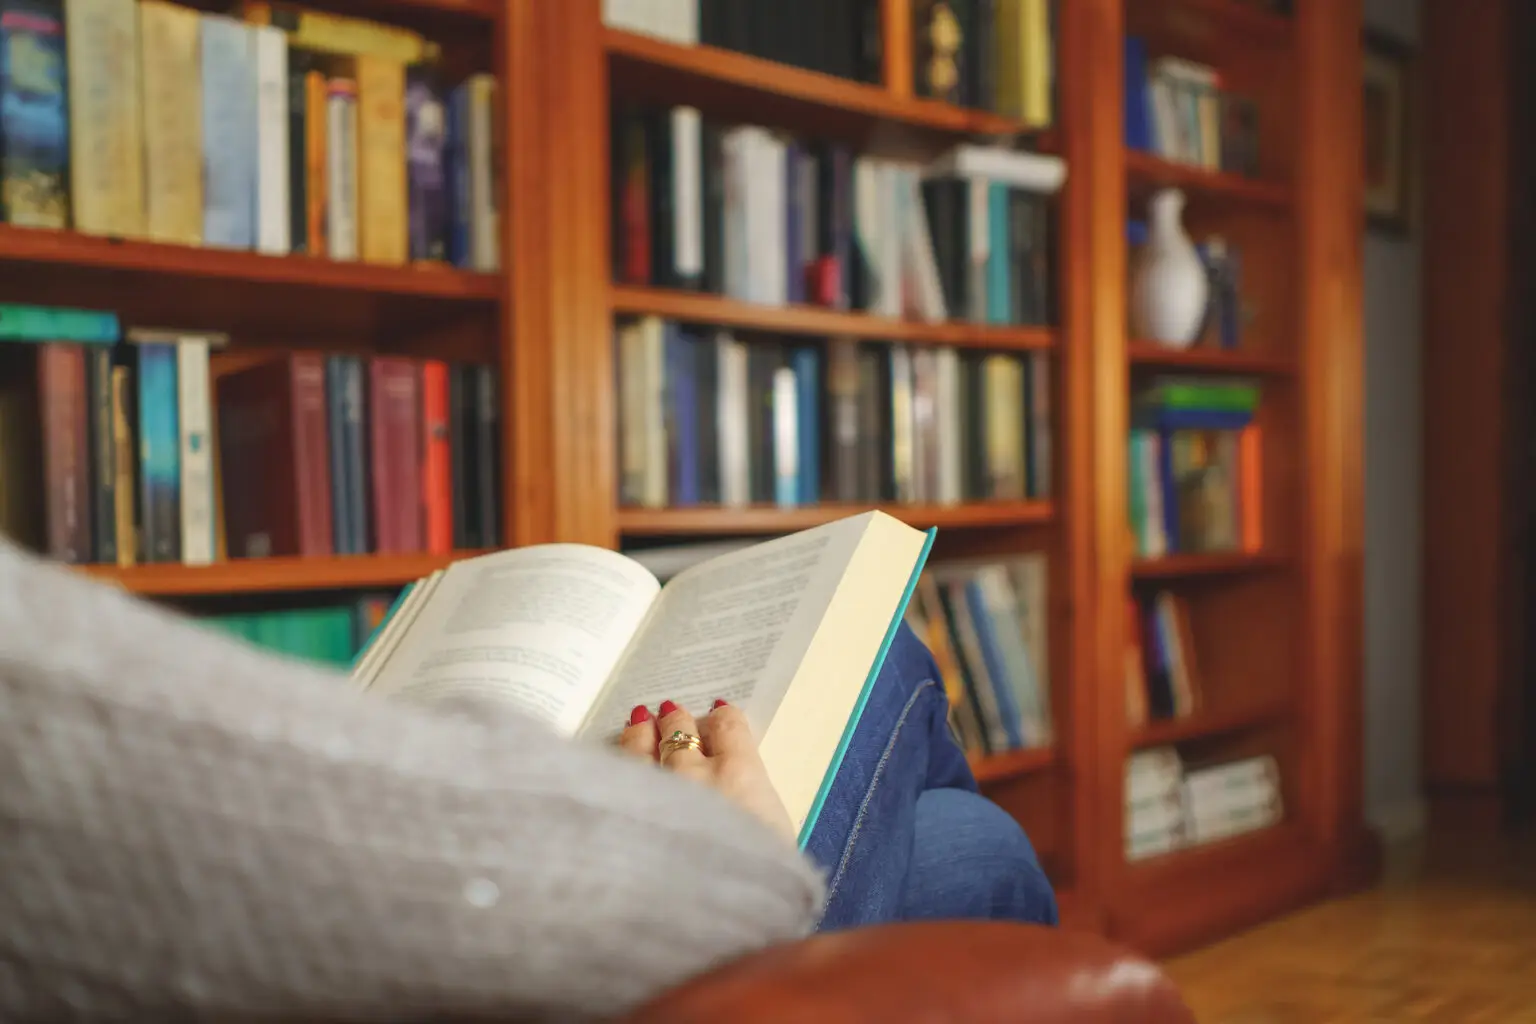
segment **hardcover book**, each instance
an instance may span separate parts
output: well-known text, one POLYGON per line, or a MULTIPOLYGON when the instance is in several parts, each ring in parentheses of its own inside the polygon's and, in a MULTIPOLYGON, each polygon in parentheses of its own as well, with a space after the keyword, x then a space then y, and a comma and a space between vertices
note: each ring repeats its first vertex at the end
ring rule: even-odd
POLYGON ((360 657, 352 674, 365 691, 476 714, 509 709, 537 718, 562 735, 603 742, 618 735, 633 706, 672 700, 701 715, 719 698, 740 707, 752 723, 768 773, 804 845, 814 825, 932 544, 933 531, 919 532, 880 512, 869 512, 707 560, 675 576, 664 586, 635 560, 609 550, 572 544, 541 545, 463 560, 412 585, 360 657))
POLYGON ((4 185, 0 212, 7 222, 27 227, 65 228, 69 218, 69 187, 67 176, 69 153, 65 43, 60 0, 8 0, 0 6, 0 185, 4 185))

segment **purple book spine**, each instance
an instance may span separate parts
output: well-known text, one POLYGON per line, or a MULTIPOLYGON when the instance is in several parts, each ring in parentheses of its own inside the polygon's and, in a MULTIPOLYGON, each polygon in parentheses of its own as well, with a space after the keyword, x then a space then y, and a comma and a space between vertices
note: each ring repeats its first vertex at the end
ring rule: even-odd
POLYGON ((412 260, 447 260, 448 210, 446 188, 447 113, 442 94, 429 74, 421 69, 412 69, 408 78, 406 93, 407 162, 408 166, 410 256, 412 260))

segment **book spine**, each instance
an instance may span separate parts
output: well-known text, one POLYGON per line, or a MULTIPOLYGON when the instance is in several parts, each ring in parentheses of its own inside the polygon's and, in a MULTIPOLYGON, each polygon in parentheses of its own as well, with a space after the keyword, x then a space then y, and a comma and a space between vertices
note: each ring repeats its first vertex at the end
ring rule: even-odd
POLYGON ((389 396, 391 376, 389 360, 375 358, 368 364, 368 409, 369 459, 374 549, 377 553, 398 553, 403 550, 400 541, 399 482, 396 478, 397 461, 389 450, 392 437, 398 432, 398 427, 390 421, 395 407, 389 396))
POLYGON ((399 489, 393 497, 399 506, 397 543, 400 550, 416 553, 425 549, 423 502, 423 431, 421 366, 412 360, 391 360, 388 399, 393 407, 390 416, 391 431, 387 455, 396 464, 394 473, 399 489))
POLYGON ((115 519, 117 470, 112 417, 112 365, 110 349, 94 347, 85 351, 89 441, 91 465, 90 482, 94 544, 93 561, 111 564, 117 561, 117 537, 115 519))
POLYGON ((334 260, 357 260, 359 253, 358 197, 357 92, 355 83, 347 79, 331 79, 327 85, 327 142, 326 165, 327 254, 334 260))
POLYGON ((449 218, 447 239, 449 260, 454 266, 469 267, 471 258, 470 233, 471 219, 470 173, 468 159, 469 83, 462 83, 450 93, 447 109, 447 140, 445 148, 449 218))
POLYGON ((362 359, 355 356, 344 356, 342 360, 342 402, 343 486, 347 494, 348 530, 352 553, 361 554, 372 550, 370 528, 369 471, 368 439, 365 422, 366 402, 366 389, 362 359))
POLYGON ((771 382, 771 398, 774 500, 780 507, 791 507, 799 504, 799 485, 798 388, 794 371, 790 367, 782 366, 773 371, 771 382))
POLYGON ((437 554, 447 554, 454 549, 454 523, 449 382, 448 366, 441 361, 431 360, 421 367, 422 404, 422 476, 425 544, 427 551, 437 554))
POLYGON ((362 551, 352 531, 351 497, 347 467, 346 434, 346 380, 345 357, 333 355, 326 358, 325 367, 327 402, 327 433, 331 480, 333 536, 334 548, 338 554, 358 554, 362 551))
POLYGON ((716 336, 715 345, 718 363, 718 401, 716 417, 720 436, 719 453, 722 504, 735 507, 746 505, 751 499, 752 462, 756 455, 751 444, 748 351, 743 343, 722 332, 716 336))
POLYGON ((134 0, 72 0, 64 6, 68 77, 71 190, 74 228, 84 233, 137 238, 144 233, 143 156, 138 63, 138 13, 134 0))
POLYGON ((468 148, 472 253, 472 269, 484 272, 496 272, 500 267, 500 213, 496 190, 499 137, 495 129, 498 100, 495 76, 483 72, 469 79, 470 95, 468 148))
POLYGON ((704 246, 701 117, 698 109, 679 106, 671 111, 673 243, 673 275, 678 288, 697 289, 701 286, 704 272, 704 246))
POLYGON ((406 97, 406 147, 408 167, 409 255, 412 260, 445 261, 448 256, 447 232, 448 224, 446 178, 447 125, 445 104, 433 77, 425 69, 411 68, 408 74, 406 97))
POLYGON ((487 548, 499 548, 503 542, 501 487, 501 433, 502 415, 499 401, 495 367, 479 366, 474 368, 477 393, 475 405, 478 421, 478 436, 476 446, 478 477, 477 491, 480 507, 478 517, 481 527, 482 541, 487 548))
POLYGON ((698 434, 698 500, 704 504, 712 505, 721 503, 720 452, 720 433, 718 419, 720 365, 718 347, 713 340, 695 336, 691 348, 697 402, 694 418, 698 434))
POLYGON ((252 54, 253 44, 249 27, 218 15, 203 15, 201 21, 202 81, 201 120, 204 195, 203 240, 205 245, 242 249, 251 249, 256 241, 257 156, 253 151, 257 133, 257 84, 252 54))
POLYGON ((792 359, 792 371, 796 389, 797 485, 797 500, 800 505, 815 505, 821 500, 821 451, 822 443, 820 427, 821 387, 820 356, 814 348, 803 347, 795 350, 792 359))
POLYGON ((212 414, 209 390, 209 342, 201 338, 187 338, 176 345, 180 479, 181 562, 188 565, 205 565, 214 562, 214 524, 215 510, 211 448, 212 414))
POLYGON ((455 365, 449 368, 450 447, 453 461, 453 500, 455 548, 459 550, 472 550, 482 547, 478 519, 478 504, 474 495, 475 468, 473 399, 474 391, 470 367, 455 365))
POLYGON ((285 254, 290 251, 288 81, 288 53, 284 36, 280 29, 258 26, 251 29, 252 58, 256 79, 255 137, 256 141, 255 242, 258 251, 271 254, 285 254))
POLYGON ((828 494, 833 501, 852 502, 859 500, 859 355, 857 343, 847 338, 832 339, 827 362, 827 416, 829 451, 828 494))
POLYGON ((199 17, 196 11, 159 0, 147 0, 140 4, 140 25, 146 216, 146 233, 151 240, 188 245, 202 244, 203 206, 200 71, 198 57, 199 17))
POLYGON ((329 170, 328 139, 329 116, 328 85, 324 74, 317 70, 308 70, 304 76, 304 105, 305 127, 304 158, 305 235, 308 254, 324 257, 328 252, 328 174, 329 170))
POLYGON ((291 252, 311 253, 309 227, 310 205, 308 182, 310 132, 307 82, 311 64, 304 54, 290 52, 287 56, 286 109, 287 113, 288 177, 288 229, 291 252))
POLYGON ((328 556, 334 553, 324 363, 324 358, 318 354, 304 353, 291 356, 290 405, 292 416, 293 459, 300 529, 300 554, 306 557, 328 556))
POLYGON ((61 0, 36 0, 27 4, 7 4, 0 12, 0 46, 8 53, 32 52, 37 60, 6 60, 0 68, 0 178, 0 213, 7 222, 26 227, 63 229, 69 225, 69 129, 66 51, 61 0))
POLYGON ((676 246, 675 230, 677 221, 675 213, 673 122, 669 111, 663 110, 643 115, 646 133, 648 222, 650 247, 649 264, 651 276, 648 283, 664 287, 677 287, 675 250, 676 246))
POLYGON ((130 567, 138 561, 138 543, 136 527, 134 485, 135 459, 133 433, 130 418, 133 386, 130 367, 118 365, 110 368, 111 423, 114 471, 112 520, 117 564, 121 567, 130 567))
POLYGON ((365 262, 393 265, 405 263, 408 255, 408 217, 405 110, 405 65, 382 57, 361 56, 356 59, 357 90, 358 217, 360 255, 365 262))
POLYGON ((176 562, 180 560, 180 470, 179 463, 180 443, 178 419, 179 407, 175 347, 168 344, 155 343, 138 345, 138 387, 140 494, 141 521, 144 532, 142 551, 144 562, 176 562))
POLYGON ((89 561, 91 540, 86 493, 88 477, 88 447, 86 413, 86 385, 83 353, 77 345, 51 344, 39 351, 38 364, 48 555, 71 564, 89 561))
MULTIPOLYGON (((719 295, 725 293, 725 249, 724 232, 725 200, 723 140, 720 125, 707 121, 702 128, 701 148, 702 180, 701 184, 703 264, 702 290, 719 295)), ((615 205, 614 215, 617 222, 619 208, 615 205)))

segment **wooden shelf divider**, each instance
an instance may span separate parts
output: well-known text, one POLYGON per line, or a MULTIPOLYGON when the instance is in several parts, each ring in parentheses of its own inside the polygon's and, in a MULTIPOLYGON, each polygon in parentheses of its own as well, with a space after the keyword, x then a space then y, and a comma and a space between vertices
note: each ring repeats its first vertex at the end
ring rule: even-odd
POLYGON ((1239 350, 1226 350, 1201 347, 1175 349, 1156 342, 1134 339, 1127 344, 1127 357, 1132 367, 1143 368, 1278 377, 1293 376, 1296 368, 1293 360, 1267 353, 1239 350))
POLYGON ((233 559, 206 566, 189 566, 177 564, 145 564, 125 568, 114 565, 91 564, 76 567, 84 574, 142 596, 179 597, 397 587, 415 581, 458 560, 486 552, 466 551, 447 555, 420 554, 339 556, 318 558, 279 557, 256 559, 233 559))
POLYGON ((1057 339, 1053 329, 1045 327, 1008 327, 956 322, 930 323, 899 320, 805 305, 779 307, 756 304, 709 294, 617 285, 611 289, 611 305, 616 314, 653 315, 674 320, 775 333, 814 336, 850 336, 868 339, 1013 350, 1038 350, 1052 347, 1057 339))
POLYGON ((1142 150, 1126 150, 1125 163, 1128 181, 1134 187, 1141 188, 1169 186, 1183 188, 1195 197, 1280 209, 1291 207, 1294 197, 1291 187, 1284 183, 1260 180, 1169 161, 1142 150))
POLYGON ((1220 575, 1275 569, 1291 564, 1290 557, 1282 554, 1265 552, 1227 552, 1211 553, 1176 554, 1158 558, 1139 559, 1132 562, 1131 573, 1134 578, 1143 580, 1220 575))
POLYGON ((71 231, 35 229, 0 224, 0 263, 55 264, 77 268, 141 273, 159 278, 215 279, 366 294, 411 296, 426 299, 491 303, 499 299, 502 289, 501 279, 495 274, 476 273, 438 265, 385 266, 352 261, 337 261, 298 255, 275 256, 246 251, 176 245, 87 235, 71 231))
POLYGON ((916 527, 963 528, 1019 526, 1051 522, 1055 508, 1049 501, 998 501, 949 506, 857 504, 831 503, 800 507, 750 506, 737 508, 714 506, 651 509, 645 508, 620 508, 618 515, 619 531, 628 536, 719 535, 794 532, 878 507, 889 514, 916 527))
POLYGON ((984 785, 1016 778, 1029 773, 1053 767, 1057 761, 1056 750, 1050 747, 1011 751, 993 755, 971 755, 969 761, 972 771, 978 782, 984 785))
POLYGON ((1292 702, 1286 697, 1272 697, 1235 703, 1230 706, 1200 710, 1190 715, 1176 718, 1150 721, 1130 733, 1129 749, 1139 749, 1219 736, 1261 727, 1283 720, 1292 711, 1292 702))

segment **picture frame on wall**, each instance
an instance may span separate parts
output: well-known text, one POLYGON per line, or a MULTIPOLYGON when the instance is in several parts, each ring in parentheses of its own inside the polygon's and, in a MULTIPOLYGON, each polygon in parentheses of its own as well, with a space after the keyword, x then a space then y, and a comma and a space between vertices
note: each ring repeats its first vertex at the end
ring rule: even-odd
POLYGON ((1362 165, 1364 180, 1364 208, 1369 226, 1397 234, 1407 234, 1411 227, 1415 158, 1413 69, 1415 56, 1409 47, 1396 39, 1369 31, 1364 36, 1363 72, 1362 165))

